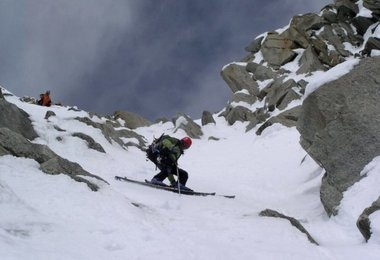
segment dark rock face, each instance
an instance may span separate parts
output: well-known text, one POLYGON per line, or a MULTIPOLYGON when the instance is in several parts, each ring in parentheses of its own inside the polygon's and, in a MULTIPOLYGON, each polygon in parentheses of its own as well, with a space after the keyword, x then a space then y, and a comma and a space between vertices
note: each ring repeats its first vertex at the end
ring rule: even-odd
POLYGON ((40 163, 41 169, 44 172, 48 174, 65 174, 77 181, 86 183, 89 188, 94 191, 98 190, 97 184, 86 179, 86 177, 91 177, 100 181, 105 181, 97 176, 89 173, 82 168, 79 164, 71 162, 57 155, 48 147, 44 145, 36 144, 32 143, 23 136, 7 128, 0 128, 0 155, 9 154, 18 157, 23 157, 33 159, 40 163))
POLYGON ((321 165, 326 171, 321 188, 321 200, 328 214, 333 215, 337 214, 337 208, 342 197, 342 193, 360 179, 360 172, 372 159, 380 154, 380 108, 379 104, 380 96, 379 88, 380 84, 380 57, 363 59, 350 73, 337 80, 328 83, 322 86, 308 96, 303 103, 302 110, 298 123, 297 128, 301 134, 301 144, 311 157, 321 165))
POLYGON ((13 131, 20 134, 26 138, 30 140, 34 140, 38 136, 34 129, 27 113, 11 103, 7 102, 4 98, 0 98, 0 109, 1 113, 0 120, 0 127, 4 127, 8 128, 13 131))

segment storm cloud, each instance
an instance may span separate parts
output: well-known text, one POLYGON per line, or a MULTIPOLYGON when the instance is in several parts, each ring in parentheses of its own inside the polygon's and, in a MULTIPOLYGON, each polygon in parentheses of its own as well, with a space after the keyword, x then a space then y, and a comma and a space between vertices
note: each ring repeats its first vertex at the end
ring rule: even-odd
POLYGON ((256 36, 264 32, 282 27, 288 24, 292 16, 309 12, 316 12, 332 1, 326 0, 305 1, 301 0, 241 0, 237 1, 225 0, 150 0, 114 0, 110 1, 96 0, 32 0, 1 0, 0 5, 0 84, 18 96, 36 96, 46 90, 51 90, 53 101, 59 102, 102 114, 110 114, 117 110, 122 110, 135 112, 152 120, 162 116, 170 117, 179 112, 183 112, 195 118, 199 118, 203 110, 218 111, 223 108, 231 93, 228 87, 220 77, 220 70, 226 64, 241 59, 247 54, 244 49, 256 36))

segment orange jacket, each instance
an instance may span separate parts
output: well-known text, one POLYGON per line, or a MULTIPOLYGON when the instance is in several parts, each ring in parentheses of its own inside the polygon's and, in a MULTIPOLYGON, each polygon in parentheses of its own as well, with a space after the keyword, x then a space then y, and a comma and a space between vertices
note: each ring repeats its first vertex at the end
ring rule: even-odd
POLYGON ((43 94, 41 98, 38 102, 38 104, 42 106, 46 106, 50 107, 52 102, 51 101, 49 94, 45 93, 46 94, 43 94))

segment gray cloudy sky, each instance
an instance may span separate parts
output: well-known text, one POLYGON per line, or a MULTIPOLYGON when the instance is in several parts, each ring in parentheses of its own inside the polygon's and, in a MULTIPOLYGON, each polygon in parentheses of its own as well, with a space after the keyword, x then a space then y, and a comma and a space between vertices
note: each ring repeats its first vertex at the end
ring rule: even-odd
POLYGON ((216 112, 222 109, 230 96, 231 92, 220 76, 220 70, 224 65, 242 58, 247 54, 244 49, 256 36, 264 32, 282 27, 288 24, 292 16, 309 12, 317 12, 325 5, 333 2, 333 0, 107 0, 0 0, 0 85, 19 96, 37 96, 46 90, 51 90, 53 102, 61 102, 65 105, 77 106, 82 109, 103 114, 111 114, 117 110, 132 111, 152 120, 162 117, 170 118, 178 112, 184 112, 195 119, 200 118, 203 110, 216 112))

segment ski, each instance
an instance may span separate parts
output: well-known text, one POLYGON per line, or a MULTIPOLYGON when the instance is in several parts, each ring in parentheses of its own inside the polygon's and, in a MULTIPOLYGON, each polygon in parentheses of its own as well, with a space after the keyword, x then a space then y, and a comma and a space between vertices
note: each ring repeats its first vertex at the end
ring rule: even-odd
POLYGON ((129 182, 145 186, 153 188, 158 189, 169 191, 185 195, 204 196, 221 196, 227 198, 235 198, 234 194, 233 196, 227 195, 218 195, 214 192, 201 192, 185 190, 180 190, 177 188, 171 187, 165 184, 163 185, 158 185, 150 183, 148 180, 143 181, 139 181, 128 178, 127 177, 115 176, 116 180, 129 182))

